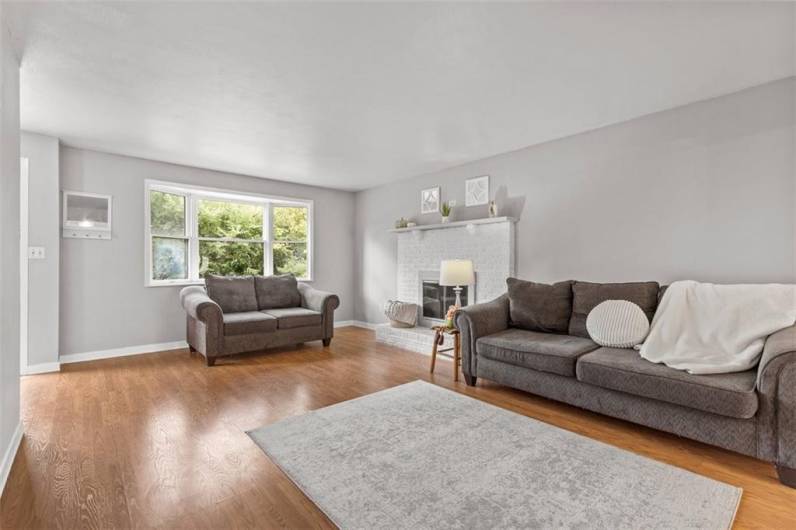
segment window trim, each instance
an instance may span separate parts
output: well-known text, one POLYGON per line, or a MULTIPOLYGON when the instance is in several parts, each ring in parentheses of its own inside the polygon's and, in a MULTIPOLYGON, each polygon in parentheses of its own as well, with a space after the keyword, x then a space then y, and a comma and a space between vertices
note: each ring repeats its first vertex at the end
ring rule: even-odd
POLYGON ((273 274, 273 233, 272 206, 307 207, 307 275, 297 280, 304 282, 312 282, 314 267, 314 201, 310 199, 296 198, 237 191, 150 179, 146 179, 144 184, 144 203, 145 287, 204 285, 204 280, 198 277, 199 251, 199 240, 213 240, 224 241, 224 238, 198 238, 198 216, 196 211, 196 202, 201 199, 222 200, 233 202, 262 205, 264 209, 263 220, 263 240, 252 240, 264 244, 264 273, 267 277, 273 274), (157 191, 179 195, 185 197, 185 237, 176 239, 186 239, 188 243, 188 279, 158 280, 152 278, 152 238, 161 236, 153 235, 151 231, 151 214, 150 191, 157 191))

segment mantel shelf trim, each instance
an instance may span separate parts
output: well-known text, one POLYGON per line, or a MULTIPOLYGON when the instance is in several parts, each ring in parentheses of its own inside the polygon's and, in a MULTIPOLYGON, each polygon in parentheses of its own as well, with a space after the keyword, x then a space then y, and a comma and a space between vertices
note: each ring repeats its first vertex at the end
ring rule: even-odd
POLYGON ((419 225, 411 227, 395 229, 390 229, 389 232, 396 233, 400 233, 432 230, 465 227, 469 225, 478 225, 498 223, 509 222, 514 223, 517 219, 510 217, 496 217, 490 218, 475 219, 425 225, 419 225))

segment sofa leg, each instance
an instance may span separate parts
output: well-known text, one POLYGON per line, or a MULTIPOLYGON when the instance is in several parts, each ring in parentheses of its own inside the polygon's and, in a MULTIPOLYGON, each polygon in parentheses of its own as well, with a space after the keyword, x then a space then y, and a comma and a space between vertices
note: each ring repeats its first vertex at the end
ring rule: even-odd
POLYGON ((189 344, 189 353, 192 354, 196 353, 197 351, 194 347, 189 344))
POLYGON ((212 357, 208 356, 206 358, 206 365, 209 367, 215 366, 214 365, 216 361, 216 357, 212 357))
POLYGON ((330 346, 332 338, 326 338, 322 340, 323 346, 326 347, 330 346))
POLYGON ((467 386, 475 386, 477 381, 477 377, 466 373, 464 373, 464 378, 467 386))
POLYGON ((792 488, 796 488, 796 469, 787 467, 786 466, 776 465, 777 472, 781 483, 792 488))

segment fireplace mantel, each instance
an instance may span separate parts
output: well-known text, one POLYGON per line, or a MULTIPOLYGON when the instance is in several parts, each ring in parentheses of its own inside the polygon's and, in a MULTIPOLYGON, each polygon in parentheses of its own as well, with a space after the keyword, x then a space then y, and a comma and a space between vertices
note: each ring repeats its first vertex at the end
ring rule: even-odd
POLYGON ((470 303, 486 302, 506 292, 506 278, 514 275, 515 251, 515 223, 512 217, 497 217, 453 222, 435 225, 427 225, 395 230, 397 267, 396 290, 397 299, 422 305, 420 294, 421 276, 424 271, 439 271, 441 260, 454 259, 467 259, 473 262, 477 283, 470 299, 470 303))
POLYGON ((516 222, 516 219, 511 217, 495 217, 493 218, 485 218, 468 220, 454 221, 446 223, 441 223, 425 225, 418 225, 411 227, 395 229, 391 229, 388 231, 395 233, 400 233, 420 231, 444 229, 463 227, 496 223, 508 222, 512 223, 516 222))

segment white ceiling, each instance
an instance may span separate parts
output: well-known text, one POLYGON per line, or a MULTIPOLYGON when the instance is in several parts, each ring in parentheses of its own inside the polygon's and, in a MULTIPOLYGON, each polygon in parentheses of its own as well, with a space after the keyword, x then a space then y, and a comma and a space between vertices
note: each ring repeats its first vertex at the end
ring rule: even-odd
POLYGON ((481 158, 794 75, 794 5, 786 4, 737 3, 731 4, 437 4, 77 3, 6 4, 12 31, 22 50, 22 128, 60 137, 65 144, 182 164, 343 189, 361 189, 481 158))

